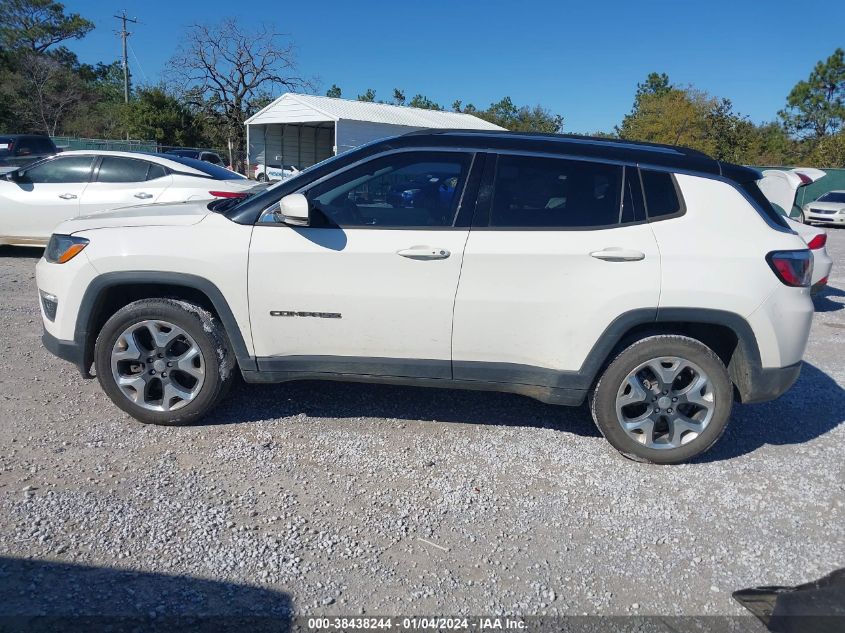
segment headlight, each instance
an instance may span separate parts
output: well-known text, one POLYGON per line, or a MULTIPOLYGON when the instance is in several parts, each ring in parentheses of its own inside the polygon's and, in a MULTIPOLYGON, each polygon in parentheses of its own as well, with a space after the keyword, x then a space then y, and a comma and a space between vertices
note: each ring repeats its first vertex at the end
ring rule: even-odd
POLYGON ((89 240, 84 238, 58 234, 52 234, 44 255, 46 260, 51 263, 63 264, 71 260, 85 248, 88 244, 89 240))

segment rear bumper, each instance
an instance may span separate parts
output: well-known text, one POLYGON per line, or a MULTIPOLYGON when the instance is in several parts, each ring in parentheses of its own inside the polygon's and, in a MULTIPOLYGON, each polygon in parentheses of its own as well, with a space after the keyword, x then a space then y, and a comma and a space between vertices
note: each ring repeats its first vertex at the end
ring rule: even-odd
POLYGON ((780 368, 760 368, 754 375, 747 392, 742 395, 742 402, 746 404, 763 402, 776 399, 788 390, 798 380, 803 362, 799 362, 789 366, 780 368))

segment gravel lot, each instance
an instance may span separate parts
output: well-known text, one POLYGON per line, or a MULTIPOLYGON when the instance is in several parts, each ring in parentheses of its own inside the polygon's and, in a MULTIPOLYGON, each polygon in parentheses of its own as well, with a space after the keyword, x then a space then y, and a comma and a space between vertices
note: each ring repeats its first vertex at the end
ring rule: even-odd
POLYGON ((141 426, 113 406, 94 381, 82 381, 75 369, 42 349, 33 270, 41 251, 0 247, 0 613, 223 614, 490 614, 745 614, 729 595, 741 587, 808 582, 845 565, 845 389, 845 230, 830 229, 830 250, 836 261, 829 290, 819 299, 805 367, 797 386, 776 402, 735 408, 731 427, 716 448, 695 464, 659 468, 624 460, 598 435, 585 409, 556 408, 513 395, 313 382, 270 386, 237 385, 225 405, 203 425, 184 429, 141 426))

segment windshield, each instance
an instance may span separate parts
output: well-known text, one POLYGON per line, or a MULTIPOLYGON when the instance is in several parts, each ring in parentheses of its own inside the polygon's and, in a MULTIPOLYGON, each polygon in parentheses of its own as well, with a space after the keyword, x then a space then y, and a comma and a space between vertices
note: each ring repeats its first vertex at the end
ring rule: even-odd
POLYGON ((826 202, 841 203, 845 203, 845 192, 841 191, 835 191, 826 193, 817 199, 818 202, 826 202))

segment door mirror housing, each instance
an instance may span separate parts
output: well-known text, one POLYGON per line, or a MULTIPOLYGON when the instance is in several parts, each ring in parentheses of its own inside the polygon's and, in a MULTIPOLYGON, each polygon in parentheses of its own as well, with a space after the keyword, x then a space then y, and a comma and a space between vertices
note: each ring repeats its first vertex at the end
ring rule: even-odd
POLYGON ((276 213, 278 219, 283 223, 294 226, 309 226, 310 222, 310 206, 307 198, 303 194, 295 193, 284 196, 280 201, 278 210, 276 213))

